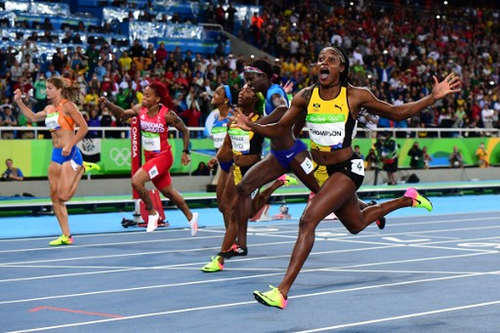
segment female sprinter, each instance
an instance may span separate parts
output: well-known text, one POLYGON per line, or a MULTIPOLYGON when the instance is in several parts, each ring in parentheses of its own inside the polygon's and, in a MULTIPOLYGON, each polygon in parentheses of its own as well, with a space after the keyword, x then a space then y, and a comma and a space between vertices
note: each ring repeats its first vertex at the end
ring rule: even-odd
POLYGON ((291 108, 277 123, 261 127, 238 114, 239 121, 243 127, 270 137, 281 136, 292 131, 294 124, 306 122, 312 143, 311 148, 312 156, 316 163, 327 166, 329 177, 318 193, 307 205, 301 217, 299 225, 299 233, 286 274, 279 286, 266 292, 254 291, 254 297, 263 304, 280 308, 286 308, 288 292, 309 254, 314 242, 316 226, 332 211, 352 234, 357 234, 372 222, 394 210, 404 207, 421 207, 432 211, 432 206, 428 199, 419 194, 414 188, 409 188, 402 197, 376 205, 367 207, 361 211, 356 193, 364 178, 363 160, 352 151, 351 141, 355 120, 362 107, 375 114, 394 120, 402 120, 410 117, 449 94, 458 92, 461 84, 459 78, 453 74, 448 75, 441 83, 434 76, 434 86, 431 94, 415 102, 394 106, 378 99, 368 89, 352 86, 347 82, 349 65, 347 57, 341 49, 334 47, 325 47, 318 56, 319 84, 304 89, 293 98, 291 108))
POLYGON ((100 97, 100 103, 109 108, 114 115, 122 119, 126 119, 136 116, 140 117, 140 121, 142 140, 142 146, 144 150, 146 162, 132 177, 132 185, 144 202, 148 211, 147 232, 153 232, 157 227, 159 214, 154 208, 148 192, 145 187, 145 183, 150 180, 161 193, 175 204, 185 215, 190 225, 193 237, 197 232, 198 226, 198 213, 192 213, 182 196, 172 185, 169 170, 173 162, 173 156, 167 139, 168 135, 168 126, 172 125, 182 133, 183 137, 184 149, 182 155, 182 162, 185 166, 190 162, 189 149, 189 135, 188 130, 177 114, 166 107, 167 88, 161 82, 154 82, 145 88, 143 96, 142 103, 134 106, 130 109, 124 110, 118 106, 113 104, 104 97, 100 97))
MULTIPOLYGON (((218 107, 219 115, 215 120, 211 131, 214 145, 217 150, 217 156, 208 162, 211 168, 217 161, 222 171, 219 175, 217 182, 216 196, 219 209, 223 215, 224 223, 227 230, 233 209, 233 200, 236 195, 235 184, 239 183, 242 176, 254 162, 260 160, 260 156, 254 155, 249 155, 241 156, 242 154, 237 151, 234 153, 238 162, 233 168, 233 153, 230 140, 224 141, 227 135, 229 118, 233 113, 232 105, 236 105, 238 100, 238 91, 227 85, 221 85, 215 90, 212 104, 218 107)), ((252 201, 252 209, 250 216, 256 214, 268 201, 272 193, 279 187, 293 183, 294 179, 291 177, 283 175, 270 186, 255 196, 252 201)), ((247 255, 247 247, 240 247, 236 241, 232 246, 226 257, 235 256, 243 256, 247 255)), ((243 96, 247 99, 242 103, 252 104, 253 111, 264 105, 262 100, 257 102, 263 104, 253 109, 254 100, 249 100, 249 96, 243 92, 243 96)), ((260 145, 258 149, 253 149, 261 151, 263 145, 260 145)), ((241 234, 238 238, 247 237, 241 234)), ((254 93, 250 98, 256 98, 254 93)))
POLYGON ((70 200, 74 194, 84 171, 82 155, 76 144, 84 138, 88 130, 87 124, 75 104, 79 96, 79 87, 72 87, 65 79, 58 77, 53 77, 48 79, 46 83, 47 97, 50 103, 40 112, 34 113, 23 103, 21 90, 17 89, 14 93, 14 99, 22 112, 30 121, 35 122, 45 120, 45 124, 50 130, 53 146, 51 162, 48 169, 48 176, 50 187, 50 192, 53 209, 63 234, 48 244, 52 246, 71 245, 73 241, 68 222, 68 214, 65 202, 70 200), (75 126, 80 127, 75 135, 75 126))
POLYGON ((216 196, 219 210, 224 216, 224 223, 227 229, 228 221, 225 214, 225 206, 222 200, 222 193, 225 187, 226 182, 228 178, 232 178, 231 166, 233 165, 232 154, 229 149, 221 150, 227 133, 229 118, 232 114, 233 96, 237 97, 234 89, 227 85, 221 85, 215 89, 211 104, 217 108, 219 112, 213 123, 211 130, 211 136, 217 153, 221 152, 223 158, 213 158, 208 163, 208 167, 213 168, 217 161, 221 170, 217 179, 216 196))
MULTIPOLYGON (((235 218, 235 210, 238 209, 237 200, 239 200, 236 190, 235 183, 238 183, 252 167, 260 162, 263 142, 263 137, 250 131, 245 131, 230 125, 230 129, 222 147, 217 156, 219 160, 228 159, 224 152, 228 150, 232 150, 235 165, 239 168, 241 175, 235 176, 235 182, 228 178, 222 194, 222 201, 229 204, 225 213, 229 221, 221 248, 221 252, 201 269, 205 272, 215 272, 223 270, 224 258, 229 258, 236 255, 247 255, 246 232, 247 234, 247 223, 240 224, 235 218), (234 249, 234 242, 238 236, 238 247, 234 249)), ((238 106, 241 112, 246 115, 254 114, 258 108, 256 107, 259 98, 249 85, 245 85, 238 95, 238 106)), ((269 187, 255 196, 252 201, 249 196, 250 205, 248 217, 253 216, 267 201, 272 193, 278 188, 288 181, 285 177, 281 177, 269 187)), ((263 185, 283 174, 283 171, 260 185, 263 185)), ((258 113, 253 115, 251 121, 257 121, 260 117, 258 113)))

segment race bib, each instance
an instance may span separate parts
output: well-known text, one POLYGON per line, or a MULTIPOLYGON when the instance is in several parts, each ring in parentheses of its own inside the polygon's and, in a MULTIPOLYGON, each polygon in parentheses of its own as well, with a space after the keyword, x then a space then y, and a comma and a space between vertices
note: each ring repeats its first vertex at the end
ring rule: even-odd
POLYGON ((45 126, 52 130, 54 130, 60 128, 58 121, 59 113, 58 112, 54 112, 54 113, 48 113, 45 119, 45 126))
POLYGON ((150 169, 148 173, 150 178, 151 179, 155 178, 159 173, 157 168, 156 165, 154 166, 150 169))
POLYGON ((242 130, 243 129, 237 128, 231 128, 228 132, 230 136, 233 149, 239 152, 244 153, 248 152, 250 149, 250 132, 242 130))
POLYGON ((149 151, 160 151, 161 149, 160 133, 144 132, 142 134, 142 146, 144 150, 149 151))
POLYGON ((337 146, 342 144, 345 136, 345 114, 309 114, 306 118, 307 126, 309 130, 309 135, 312 141, 321 146, 337 146))
POLYGON ((364 163, 362 159, 355 159, 351 160, 351 172, 361 176, 365 176, 364 167, 364 163))
POLYGON ((312 161, 311 161, 307 156, 301 164, 302 169, 303 169, 306 174, 310 174, 314 169, 312 161))
POLYGON ((218 149, 223 145, 224 140, 227 133, 227 127, 217 126, 219 127, 213 127, 211 131, 212 136, 214 145, 215 148, 218 149))

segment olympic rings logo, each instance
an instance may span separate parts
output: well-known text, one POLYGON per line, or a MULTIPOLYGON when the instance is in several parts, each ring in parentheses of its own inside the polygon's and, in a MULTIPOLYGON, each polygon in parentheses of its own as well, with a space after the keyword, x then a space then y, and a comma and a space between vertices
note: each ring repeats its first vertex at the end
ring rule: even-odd
POLYGON ((127 148, 119 148, 113 147, 110 151, 109 155, 111 159, 116 165, 120 167, 125 165, 130 166, 130 159, 131 153, 129 149, 127 148))

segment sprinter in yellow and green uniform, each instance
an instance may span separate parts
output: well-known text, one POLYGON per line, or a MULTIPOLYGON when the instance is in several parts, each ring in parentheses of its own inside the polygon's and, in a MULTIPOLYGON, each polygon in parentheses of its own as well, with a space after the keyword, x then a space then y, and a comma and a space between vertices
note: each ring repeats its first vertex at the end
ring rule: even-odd
POLYGON ((313 144, 311 151, 312 157, 317 164, 326 166, 329 177, 318 192, 305 208, 299 223, 299 233, 286 274, 277 288, 273 287, 267 292, 254 291, 254 297, 263 304, 280 308, 286 307, 288 292, 309 254, 314 242, 316 226, 332 211, 352 234, 357 234, 372 222, 394 210, 404 207, 419 207, 433 210, 429 200, 420 194, 413 188, 408 188, 402 197, 379 204, 361 209, 356 193, 364 178, 364 169, 363 162, 358 155, 354 153, 351 144, 355 121, 361 109, 365 108, 369 112, 394 120, 401 120, 409 118, 447 95, 458 92, 461 84, 459 79, 453 72, 440 82, 434 76, 434 86, 431 94, 417 101, 395 106, 376 98, 370 90, 354 86, 348 83, 348 75, 349 65, 348 58, 341 49, 334 47, 326 47, 319 53, 317 65, 318 75, 318 84, 303 89, 293 99, 290 108, 276 124, 261 125, 250 122, 244 115, 237 114, 237 122, 241 128, 253 131, 269 137, 288 137, 289 145, 293 144, 293 133, 297 135, 297 128, 306 123, 310 130, 310 137, 313 144))

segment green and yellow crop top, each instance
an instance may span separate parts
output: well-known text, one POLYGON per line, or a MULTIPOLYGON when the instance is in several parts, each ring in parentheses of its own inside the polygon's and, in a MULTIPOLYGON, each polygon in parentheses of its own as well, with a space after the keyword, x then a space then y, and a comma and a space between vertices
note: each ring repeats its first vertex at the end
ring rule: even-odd
MULTIPOLYGON (((238 155, 254 155, 262 153, 262 149, 264 137, 251 131, 245 131, 238 127, 233 127, 232 124, 228 132, 232 144, 233 154, 238 155)), ((259 118, 259 115, 256 115, 250 120, 255 121, 259 118)))
POLYGON ((348 147, 350 147, 355 124, 356 122, 350 112, 347 97, 347 87, 342 86, 338 96, 331 100, 323 100, 319 95, 319 86, 314 86, 307 108, 306 123, 309 130, 309 134, 311 141, 311 149, 323 151, 332 151, 348 147))

